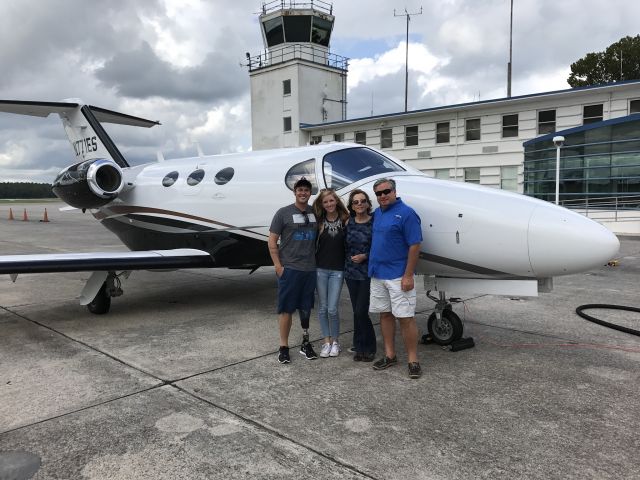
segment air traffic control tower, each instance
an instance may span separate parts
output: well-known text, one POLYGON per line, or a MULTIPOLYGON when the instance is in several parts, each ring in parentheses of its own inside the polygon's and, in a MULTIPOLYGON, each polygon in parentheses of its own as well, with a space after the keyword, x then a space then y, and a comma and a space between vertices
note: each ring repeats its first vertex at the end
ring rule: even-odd
POLYGON ((330 39, 335 18, 332 14, 332 4, 318 0, 300 2, 293 0, 277 0, 263 4, 259 19, 265 50, 255 57, 247 53, 251 89, 252 145, 254 150, 299 146, 309 142, 307 134, 298 130, 301 123, 315 124, 346 119, 346 95, 348 62, 347 58, 330 53, 330 39))

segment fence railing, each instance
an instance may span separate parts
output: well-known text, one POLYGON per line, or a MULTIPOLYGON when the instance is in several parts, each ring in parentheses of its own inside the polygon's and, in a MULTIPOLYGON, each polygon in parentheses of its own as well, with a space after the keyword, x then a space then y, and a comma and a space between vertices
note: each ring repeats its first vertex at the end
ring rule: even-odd
POLYGON ((618 222, 623 221, 640 221, 640 195, 632 195, 628 196, 618 196, 589 198, 565 200, 560 202, 561 205, 584 215, 594 220, 618 222))
POLYGON ((251 71, 281 63, 295 59, 300 59, 309 61, 315 63, 326 65, 330 67, 342 70, 346 72, 348 69, 348 58, 328 52, 326 48, 322 48, 298 44, 292 44, 279 47, 273 48, 258 55, 247 58, 249 70, 251 71))
POLYGON ((332 14, 332 3, 320 0, 301 1, 291 0, 274 0, 269 2, 263 2, 263 6, 262 8, 263 14, 266 14, 276 10, 295 9, 310 9, 330 14, 332 14))

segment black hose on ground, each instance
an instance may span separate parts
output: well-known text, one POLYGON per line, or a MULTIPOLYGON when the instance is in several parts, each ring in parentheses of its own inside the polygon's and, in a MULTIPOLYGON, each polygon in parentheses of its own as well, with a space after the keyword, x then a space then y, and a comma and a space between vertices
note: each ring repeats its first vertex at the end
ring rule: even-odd
POLYGON ((594 323, 616 330, 638 336, 640 336, 640 330, 637 330, 626 327, 601 320, 584 313, 583 310, 598 308, 599 309, 606 309, 621 310, 635 312, 640 312, 640 308, 626 306, 606 304, 585 304, 576 308, 576 313, 583 318, 594 323))

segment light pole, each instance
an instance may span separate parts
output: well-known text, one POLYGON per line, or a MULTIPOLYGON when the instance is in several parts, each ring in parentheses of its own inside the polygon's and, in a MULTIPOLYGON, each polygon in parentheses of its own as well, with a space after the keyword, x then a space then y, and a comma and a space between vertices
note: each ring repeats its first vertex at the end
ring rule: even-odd
POLYGON ((560 151, 565 141, 565 136, 556 136, 553 138, 553 142, 556 147, 556 167, 555 190, 555 204, 558 205, 559 203, 559 186, 560 164, 560 151))

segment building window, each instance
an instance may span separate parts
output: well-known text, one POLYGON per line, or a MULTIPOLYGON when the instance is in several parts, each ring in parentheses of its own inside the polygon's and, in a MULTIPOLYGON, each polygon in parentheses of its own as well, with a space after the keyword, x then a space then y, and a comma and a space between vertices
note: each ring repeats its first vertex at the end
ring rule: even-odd
POLYGON ((405 147, 412 146, 418 146, 418 126, 405 126, 405 147))
POLYGON ((283 85, 283 95, 290 95, 291 93, 291 80, 289 79, 282 81, 283 85))
POLYGON ((636 99, 634 100, 630 100, 629 105, 629 114, 638 113, 640 113, 640 99, 636 99))
POLYGON ((546 110, 544 111, 538 111, 538 133, 539 135, 551 133, 556 131, 556 110, 546 110))
POLYGON ((449 180, 450 176, 450 169, 446 168, 448 169, 439 169, 435 170, 435 177, 436 179, 449 180))
POLYGON ((355 143, 366 145, 366 132, 362 131, 363 132, 355 132, 355 143))
POLYGON ((594 105, 587 105, 583 107, 583 124, 588 124, 598 122, 603 120, 603 104, 598 104, 594 105))
POLYGON ((292 121, 291 117, 284 117, 283 120, 283 128, 284 132, 290 132, 292 128, 292 121))
POLYGON ((449 143, 450 139, 450 122, 436 123, 436 143, 449 143))
POLYGON ((518 137, 519 119, 518 114, 511 114, 509 115, 502 115, 502 138, 513 137, 518 137))
POLYGON ((333 136, 334 141, 337 142, 343 142, 344 140, 344 134, 342 133, 335 133, 333 136))
POLYGON ((392 138, 392 129, 383 129, 380 131, 381 141, 381 148, 392 148, 393 143, 392 138))
POLYGON ((517 174, 518 166, 502 166, 500 173, 501 177, 500 179, 501 185, 501 189, 511 191, 517 191, 517 174))
POLYGON ((480 140, 481 136, 480 127, 480 119, 467 119, 465 122, 465 128, 466 134, 465 138, 467 141, 480 140))
POLYGON ((313 145, 315 145, 321 143, 322 139, 322 136, 318 135, 319 136, 311 136, 310 144, 313 145))
POLYGON ((480 182, 480 168, 478 167, 474 167, 470 168, 465 168, 464 171, 464 180, 466 183, 470 183, 479 184, 480 182))

